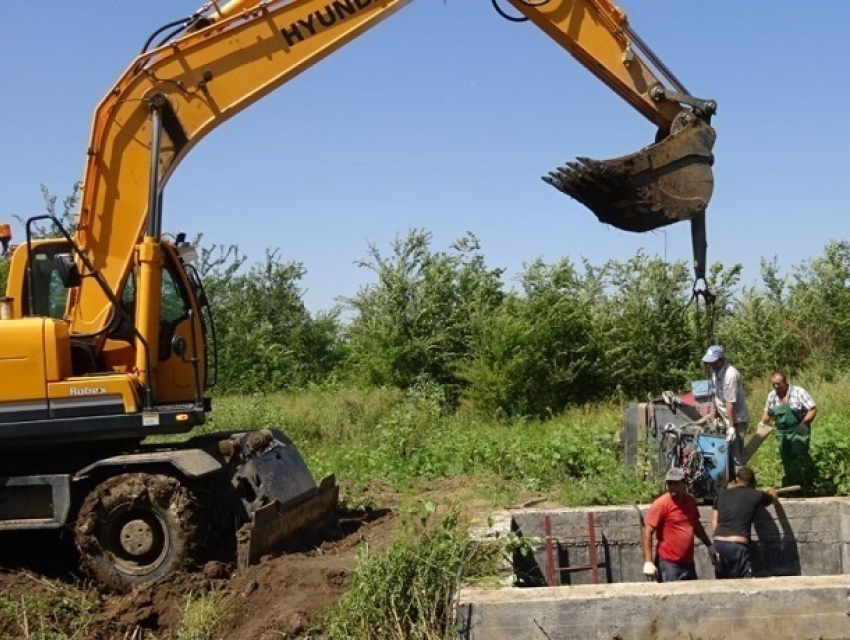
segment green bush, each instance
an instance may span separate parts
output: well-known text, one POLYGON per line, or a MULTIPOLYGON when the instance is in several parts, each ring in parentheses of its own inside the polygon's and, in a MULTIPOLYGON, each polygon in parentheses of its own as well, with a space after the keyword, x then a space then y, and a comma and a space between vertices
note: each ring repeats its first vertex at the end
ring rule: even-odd
POLYGON ((89 594, 73 586, 57 581, 33 578, 38 584, 36 588, 0 594, 0 636, 7 638, 28 638, 34 640, 59 640, 67 638, 90 637, 93 631, 95 614, 100 610, 100 603, 89 594))
POLYGON ((831 241, 825 248, 823 256, 806 262, 796 269, 788 299, 798 331, 799 339, 805 349, 806 360, 802 363, 808 368, 817 368, 834 371, 846 367, 850 362, 850 276, 850 241, 831 241))
POLYGON ((471 484, 492 487, 504 496, 527 492, 559 494, 569 498, 569 503, 584 504, 597 500, 608 503, 631 502, 648 491, 641 480, 623 471, 618 436, 624 408, 619 404, 574 408, 544 420, 521 418, 501 421, 474 413, 451 412, 440 385, 419 385, 402 394, 393 390, 333 388, 270 395, 236 396, 218 399, 205 431, 279 428, 295 442, 316 477, 333 473, 346 484, 346 500, 362 501, 370 486, 405 490, 431 480, 467 478, 471 484))
POLYGON ((6 287, 8 279, 9 269, 10 264, 9 260, 2 257, 0 257, 0 292, 5 296, 6 287))
POLYGON ((586 401, 599 396, 601 390, 598 364, 602 355, 594 342, 592 332, 592 318, 588 315, 581 283, 572 265, 565 260, 551 268, 538 261, 528 267, 523 276, 524 296, 511 295, 496 309, 475 319, 470 356, 460 369, 460 375, 468 384, 463 393, 466 400, 484 413, 508 416, 545 416, 559 411, 567 404, 586 401))
POLYGON ((405 389, 422 382, 437 382, 453 395, 459 386, 458 367, 468 357, 473 324, 476 318, 489 316, 503 298, 500 269, 491 270, 486 267, 476 239, 471 234, 455 242, 448 252, 432 252, 430 233, 414 231, 393 243, 391 256, 385 257, 376 246, 369 246, 369 257, 360 265, 374 272, 377 282, 361 288, 355 296, 346 300, 347 305, 355 314, 346 333, 348 345, 347 370, 356 383, 379 386, 393 386, 405 389))
POLYGON ((211 249, 202 254, 202 274, 208 295, 212 302, 218 345, 218 379, 221 392, 265 392, 298 387, 327 380, 337 365, 340 357, 339 328, 336 313, 322 313, 312 316, 305 307, 298 284, 306 272, 300 264, 281 261, 275 251, 268 251, 264 262, 254 265, 246 272, 240 271, 245 260, 234 246, 227 249, 216 248, 220 254, 211 258, 211 249))
POLYGON ((327 621, 325 635, 328 640, 441 640, 452 635, 455 627, 454 614, 454 598, 462 580, 493 574, 493 551, 471 539, 465 527, 459 522, 457 509, 452 509, 437 527, 426 523, 432 507, 428 505, 418 530, 405 530, 384 554, 370 555, 367 547, 361 551, 359 566, 353 575, 351 588, 344 594, 327 621))

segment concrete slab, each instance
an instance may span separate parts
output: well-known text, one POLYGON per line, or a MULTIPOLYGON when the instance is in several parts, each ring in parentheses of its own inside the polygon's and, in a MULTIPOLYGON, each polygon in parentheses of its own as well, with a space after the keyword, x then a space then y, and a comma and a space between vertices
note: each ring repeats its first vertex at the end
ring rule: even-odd
POLYGON ((741 638, 816 640, 850 638, 850 576, 834 577, 795 577, 665 584, 631 584, 523 589, 464 589, 460 595, 461 638, 465 640, 615 639, 620 640, 723 640, 741 638))

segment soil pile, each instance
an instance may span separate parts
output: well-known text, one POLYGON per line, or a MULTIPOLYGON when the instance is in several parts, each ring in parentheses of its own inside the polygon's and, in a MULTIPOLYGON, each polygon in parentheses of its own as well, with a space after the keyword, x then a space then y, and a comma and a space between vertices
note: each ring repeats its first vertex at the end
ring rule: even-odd
MULTIPOLYGON (((74 575, 66 570, 74 564, 65 557, 49 557, 69 552, 63 545, 25 545, 27 553, 16 553, 14 558, 0 557, 0 563, 7 569, 0 572, 0 593, 5 594, 6 610, 16 602, 31 610, 24 617, 16 604, 14 611, 4 611, 0 619, 0 638, 26 638, 23 626, 36 623, 37 608, 67 597, 77 599, 76 608, 69 608, 68 617, 83 608, 87 613, 77 616, 84 627, 74 629, 74 637, 89 640, 125 639, 130 640, 161 640, 169 637, 178 627, 187 596, 213 595, 227 614, 224 627, 216 636, 230 640, 259 640, 315 636, 314 631, 324 615, 348 587, 361 544, 367 543, 372 551, 383 549, 391 543, 396 526, 394 514, 386 509, 340 513, 340 526, 334 539, 324 541, 318 547, 263 558, 260 563, 234 575, 230 566, 212 562, 195 572, 175 575, 127 594, 101 594, 92 588, 73 585, 74 575), (63 575, 49 574, 50 567, 62 567, 63 575)), ((71 620, 57 621, 55 626, 70 629, 71 620)), ((4 547, 22 549, 12 540, 7 540, 4 547)), ((62 608, 52 603, 51 609, 62 608)))

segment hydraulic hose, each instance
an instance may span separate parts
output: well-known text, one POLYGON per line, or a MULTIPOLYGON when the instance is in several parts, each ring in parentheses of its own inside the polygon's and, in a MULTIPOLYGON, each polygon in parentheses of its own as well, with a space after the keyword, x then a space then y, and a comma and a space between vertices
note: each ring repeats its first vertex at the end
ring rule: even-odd
POLYGON ((140 53, 143 54, 147 52, 151 44, 157 36, 168 29, 176 28, 156 45, 159 46, 171 39, 175 35, 197 21, 201 16, 197 13, 188 17, 165 24, 154 31, 145 42, 140 53))
MULTIPOLYGON (((511 22, 519 23, 528 21, 528 18, 524 16, 511 16, 500 7, 497 0, 491 0, 491 4, 499 15, 503 18, 511 22)), ((543 6, 552 0, 540 0, 536 2, 529 0, 519 0, 524 4, 531 7, 543 6)))

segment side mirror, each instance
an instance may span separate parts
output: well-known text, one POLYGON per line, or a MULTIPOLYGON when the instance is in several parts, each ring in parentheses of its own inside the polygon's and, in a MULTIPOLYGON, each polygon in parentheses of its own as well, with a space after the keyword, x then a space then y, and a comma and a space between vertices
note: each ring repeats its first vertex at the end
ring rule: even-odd
POLYGON ((79 286, 81 282, 81 278, 79 270, 76 264, 73 260, 70 254, 58 254, 56 257, 57 272, 64 287, 67 289, 79 286))
POLYGON ((172 351, 179 357, 183 358, 185 356, 187 348, 187 344, 185 339, 181 336, 177 335, 172 338, 171 345, 172 351))

